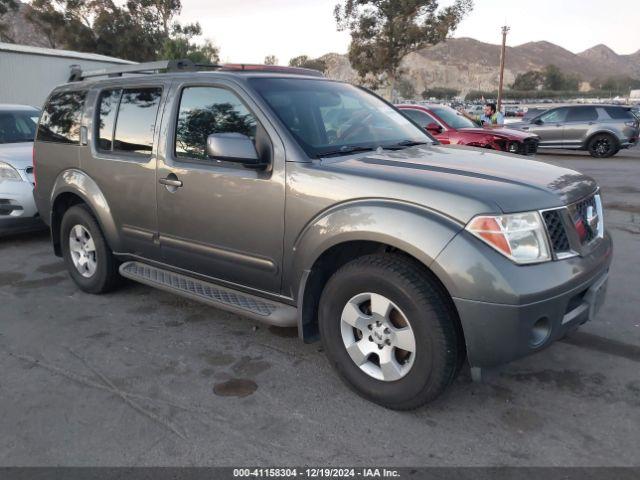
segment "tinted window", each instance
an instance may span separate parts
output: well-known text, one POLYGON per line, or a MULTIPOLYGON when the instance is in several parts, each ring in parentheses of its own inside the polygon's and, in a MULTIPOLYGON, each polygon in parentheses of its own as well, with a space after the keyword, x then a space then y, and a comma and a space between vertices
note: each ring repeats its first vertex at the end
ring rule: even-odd
POLYGON ((595 107, 574 107, 569 109, 569 112, 566 121, 571 122, 579 122, 594 121, 598 119, 598 115, 595 107))
POLYGON ((465 117, 459 112, 449 107, 432 107, 432 112, 443 120, 447 124, 452 128, 456 129, 467 128, 474 128, 478 126, 475 123, 465 117))
POLYGON ((431 139, 426 133, 383 101, 367 92, 354 86, 338 82, 319 80, 279 78, 253 78, 248 81, 262 97, 310 157, 317 157, 340 154, 356 147, 371 149, 388 146, 396 148, 400 142, 430 143, 431 139))
POLYGON ((630 109, 622 107, 605 107, 606 112, 612 119, 621 120, 635 120, 632 112, 630 109))
POLYGON ((431 123, 436 123, 434 118, 422 111, 414 109, 402 109, 401 112, 420 126, 425 127, 431 123))
POLYGON ((32 142, 35 136, 36 129, 39 113, 37 110, 31 111, 0 111, 0 144, 9 143, 32 142))
POLYGON ((62 143, 78 144, 80 137, 80 128, 81 118, 85 100, 86 92, 66 92, 56 94, 51 97, 44 109, 38 129, 37 140, 44 141, 62 143))
POLYGON ((162 92, 161 88, 137 88, 133 89, 123 89, 116 124, 113 146, 114 151, 146 155, 150 155, 152 150, 155 124, 162 92))
POLYGON ((547 112, 537 118, 544 123, 555 123, 564 122, 566 118, 568 109, 566 108, 555 109, 547 112))
POLYGON ((256 135, 256 121, 254 117, 236 95, 226 89, 213 87, 190 87, 183 90, 179 111, 177 123, 175 153, 177 157, 187 157, 201 159, 207 159, 206 151, 207 137, 215 133, 239 133, 247 136, 254 140, 256 135))
POLYGON ((121 89, 109 90, 102 92, 99 99, 98 116, 98 120, 96 126, 98 133, 98 148, 105 150, 111 150, 116 116, 121 94, 121 89))

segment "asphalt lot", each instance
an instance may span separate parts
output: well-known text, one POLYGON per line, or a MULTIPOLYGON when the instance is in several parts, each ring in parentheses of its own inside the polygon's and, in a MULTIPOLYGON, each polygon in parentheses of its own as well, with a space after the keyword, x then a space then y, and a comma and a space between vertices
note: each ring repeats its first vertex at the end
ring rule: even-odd
POLYGON ((616 249, 607 302, 597 319, 561 343, 492 374, 483 385, 471 383, 468 367, 443 397, 423 409, 406 413, 393 412, 368 403, 349 391, 333 373, 318 345, 303 345, 292 330, 275 329, 132 282, 116 293, 100 297, 81 293, 72 283, 61 260, 53 255, 46 234, 18 236, 0 241, 0 465, 74 466, 191 465, 490 465, 615 466, 639 465, 640 423, 640 274, 640 148, 603 161, 576 154, 539 155, 539 159, 585 172, 600 181, 604 197, 607 225, 614 238, 616 249))

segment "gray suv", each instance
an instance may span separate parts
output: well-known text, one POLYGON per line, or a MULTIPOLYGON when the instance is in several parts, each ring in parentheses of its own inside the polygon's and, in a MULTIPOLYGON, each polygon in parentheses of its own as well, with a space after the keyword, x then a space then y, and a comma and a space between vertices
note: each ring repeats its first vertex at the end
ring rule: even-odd
POLYGON ((638 142, 640 121, 633 115, 631 108, 618 105, 581 105, 579 106, 565 106, 551 109, 525 122, 510 123, 508 127, 537 134, 540 138, 539 148, 586 150, 595 158, 607 158, 613 156, 621 150, 631 147, 638 142))
POLYGON ((78 74, 79 80, 55 89, 46 103, 35 142, 36 202, 51 229, 54 254, 64 257, 71 277, 82 291, 97 294, 114 289, 124 277, 277 326, 296 327, 304 342, 320 340, 337 373, 359 394, 391 409, 411 409, 430 401, 451 384, 467 358, 477 381, 483 370, 538 351, 595 316, 604 299, 613 246, 604 225, 599 188, 592 179, 577 172, 487 150, 445 148, 388 103, 362 88, 326 79, 307 71, 239 66, 200 71, 185 62, 124 67, 143 70, 147 75, 128 75, 115 71, 78 74), (148 74, 159 67, 164 73, 148 74))

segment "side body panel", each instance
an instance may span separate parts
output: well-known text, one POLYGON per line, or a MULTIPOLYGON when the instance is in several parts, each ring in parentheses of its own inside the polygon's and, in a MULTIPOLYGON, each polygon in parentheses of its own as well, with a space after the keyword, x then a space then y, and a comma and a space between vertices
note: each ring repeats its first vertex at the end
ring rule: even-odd
POLYGON ((158 203, 158 229, 163 261, 170 265, 244 288, 276 294, 280 293, 282 270, 285 202, 285 151, 276 129, 260 107, 239 84, 215 78, 205 79, 200 78, 176 80, 172 88, 162 127, 157 178, 177 178, 183 185, 177 189, 156 183, 158 203), (176 122, 182 89, 187 87, 212 87, 228 90, 242 101, 264 129, 271 143, 272 166, 267 169, 248 169, 237 163, 176 158, 175 151, 176 122))
POLYGON ((86 114, 88 137, 88 145, 81 148, 80 159, 80 168, 93 179, 106 198, 119 235, 118 247, 111 246, 118 253, 126 253, 153 259, 160 259, 157 238, 156 185, 156 168, 157 142, 163 110, 163 103, 168 93, 170 82, 162 79, 147 80, 135 79, 125 83, 119 82, 113 85, 102 83, 99 88, 94 88, 87 100, 86 114), (154 146, 150 156, 146 157, 116 152, 106 152, 97 148, 97 139, 98 133, 96 113, 100 91, 113 87, 139 87, 162 88, 163 92, 155 123, 154 134, 154 146))

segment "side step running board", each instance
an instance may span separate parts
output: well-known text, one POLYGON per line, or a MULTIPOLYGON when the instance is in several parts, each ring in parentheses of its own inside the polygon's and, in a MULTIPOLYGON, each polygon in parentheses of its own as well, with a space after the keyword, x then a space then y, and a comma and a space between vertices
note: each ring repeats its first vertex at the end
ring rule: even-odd
POLYGON ((297 325, 297 308, 220 286, 184 275, 165 270, 136 261, 131 261, 122 264, 119 269, 121 275, 132 280, 195 300, 263 322, 280 327, 292 327, 297 325))

